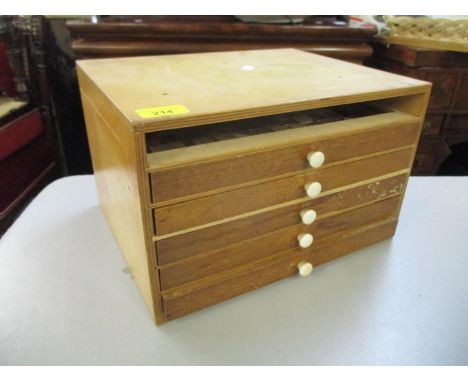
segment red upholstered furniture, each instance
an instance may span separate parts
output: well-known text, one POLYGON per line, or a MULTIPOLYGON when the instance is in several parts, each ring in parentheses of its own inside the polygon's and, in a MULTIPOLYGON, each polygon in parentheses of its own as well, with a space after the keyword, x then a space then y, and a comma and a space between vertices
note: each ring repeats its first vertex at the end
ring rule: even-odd
MULTIPOLYGON (((0 219, 5 221, 5 226, 10 213, 13 213, 18 207, 23 206, 25 201, 30 199, 36 188, 46 182, 55 165, 55 160, 51 143, 43 133, 40 136, 30 140, 28 144, 18 149, 6 158, 1 160, 0 165, 0 219)), ((37 131, 43 128, 40 119, 31 119, 31 116, 39 116, 38 110, 36 109, 17 119, 16 122, 31 127, 30 131, 37 131)), ((0 142, 3 138, 0 134, 0 142)))
POLYGON ((0 161, 1 161, 17 151, 40 135, 44 129, 39 111, 37 108, 31 111, 26 112, 17 118, 3 126, 0 131, 0 161))

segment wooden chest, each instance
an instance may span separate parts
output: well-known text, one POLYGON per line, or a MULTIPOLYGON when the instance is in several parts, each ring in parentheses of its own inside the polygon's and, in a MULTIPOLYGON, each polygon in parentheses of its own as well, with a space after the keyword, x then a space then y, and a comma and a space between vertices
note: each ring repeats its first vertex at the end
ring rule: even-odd
POLYGON ((308 275, 315 266, 392 236, 395 231, 400 207, 419 138, 430 91, 429 83, 292 49, 270 50, 91 60, 78 61, 79 83, 98 190, 102 208, 140 289, 158 324, 290 276, 308 275))
MULTIPOLYGON (((446 51, 412 47, 403 45, 391 45, 382 42, 375 45, 376 53, 369 64, 373 66, 390 72, 432 82, 432 91, 423 128, 422 135, 416 155, 412 175, 433 175, 438 174, 442 164, 457 144, 468 142, 468 53, 446 51)), ((456 175, 464 175, 460 173, 456 175)))

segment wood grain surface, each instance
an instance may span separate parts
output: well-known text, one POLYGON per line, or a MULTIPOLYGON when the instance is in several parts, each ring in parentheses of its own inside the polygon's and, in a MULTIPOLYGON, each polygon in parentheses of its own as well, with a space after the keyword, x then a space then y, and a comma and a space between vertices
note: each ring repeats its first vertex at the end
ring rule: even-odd
POLYGON ((149 172, 173 167, 218 159, 228 156, 259 150, 282 147, 294 144, 298 145, 307 141, 320 141, 335 137, 351 135, 370 129, 392 125, 407 124, 418 121, 418 117, 399 110, 390 108, 386 105, 390 100, 362 103, 326 108, 315 109, 298 112, 279 114, 241 120, 197 126, 185 129, 178 129, 146 134, 149 172), (336 116, 336 109, 340 110, 343 108, 348 112, 344 115, 336 116), (365 109, 360 113, 354 110, 365 109), (261 139, 248 139, 254 137, 261 139))
POLYGON ((148 208, 149 194, 144 191, 148 184, 145 172, 146 164, 146 154, 142 140, 142 133, 134 130, 127 120, 115 108, 108 98, 78 66, 77 71, 83 108, 94 171, 100 203, 115 238, 128 265, 128 270, 138 287, 156 323, 160 325, 164 320, 159 284, 158 274, 155 270, 156 257, 154 253, 154 246, 151 240, 153 230, 151 212, 148 208))
POLYGON ((213 223, 222 219, 231 218, 244 213, 261 209, 296 200, 307 198, 304 188, 305 183, 319 181, 322 185, 322 192, 330 192, 336 188, 409 168, 411 164, 412 148, 408 148, 390 153, 326 168, 306 172, 302 174, 283 178, 216 194, 156 209, 154 214, 157 236, 175 232, 209 223, 213 223))
POLYGON ((223 248, 232 244, 240 242, 301 223, 300 212, 304 209, 313 209, 317 214, 317 221, 337 213, 398 195, 402 192, 407 177, 407 173, 369 182, 349 188, 314 199, 261 213, 194 231, 156 241, 158 259, 157 263, 161 266, 169 263, 223 248))
POLYGON ((310 248, 311 251, 330 236, 371 224, 374 222, 391 218, 396 218, 400 200, 397 196, 377 203, 372 204, 320 220, 308 226, 303 224, 296 224, 280 230, 272 231, 267 234, 254 237, 246 241, 235 243, 220 250, 190 258, 163 267, 159 270, 160 274, 161 290, 166 290, 194 280, 200 280, 214 273, 228 271, 233 268, 254 262, 281 252, 295 249, 301 250, 296 237, 301 233, 309 233, 313 235, 314 240, 310 248))
POLYGON ((109 98, 117 110, 136 127, 143 127, 148 130, 159 130, 225 121, 340 104, 345 104, 412 94, 422 93, 429 87, 428 83, 293 49, 273 49, 267 50, 170 55, 92 60, 78 60, 77 64, 109 98), (136 113, 137 109, 175 105, 184 105, 191 113, 158 118, 143 119, 136 113))
MULTIPOLYGON (((155 319, 161 320, 161 310, 157 314, 154 310, 154 291, 150 274, 151 268, 148 263, 147 249, 145 243, 145 228, 143 224, 142 209, 138 182, 136 145, 133 132, 127 126, 117 123, 110 125, 92 102, 94 90, 93 88, 81 87, 81 94, 88 137, 91 149, 94 172, 101 207, 126 260, 130 271, 155 319)), ((82 80, 80 85, 85 86, 86 81, 82 80)))
POLYGON ((169 320, 220 302, 266 285, 278 280, 297 274, 297 264, 302 261, 311 262, 316 266, 393 236, 396 228, 396 220, 390 220, 350 233, 345 233, 340 240, 332 239, 313 250, 297 253, 287 253, 273 261, 248 270, 231 278, 206 287, 194 290, 190 293, 163 296, 163 305, 165 316, 169 320))
MULTIPOLYGON (((338 162, 397 148, 416 144, 419 130, 419 122, 403 125, 385 122, 385 115, 381 115, 380 123, 369 126, 358 119, 350 121, 344 121, 332 124, 326 134, 317 134, 313 129, 302 128, 297 130, 306 130, 300 140, 302 144, 296 144, 286 147, 280 147, 294 140, 294 130, 289 130, 275 134, 277 139, 269 148, 262 150, 258 147, 243 153, 239 153, 228 157, 229 149, 221 150, 226 155, 218 160, 198 163, 192 161, 176 167, 157 171, 151 174, 152 196, 155 203, 203 193, 258 180, 311 169, 306 159, 309 152, 320 151, 325 154, 325 162, 324 167, 338 162), (332 128, 341 123, 343 127, 348 127, 347 134, 337 134, 332 128), (328 139, 324 139, 324 135, 333 136, 328 139), (359 133, 347 135, 354 131, 359 133)), ((259 146, 265 145, 262 141, 264 135, 248 138, 259 146)), ((199 149, 209 153, 210 143, 199 149)), ((221 145, 225 142, 217 142, 221 145)))

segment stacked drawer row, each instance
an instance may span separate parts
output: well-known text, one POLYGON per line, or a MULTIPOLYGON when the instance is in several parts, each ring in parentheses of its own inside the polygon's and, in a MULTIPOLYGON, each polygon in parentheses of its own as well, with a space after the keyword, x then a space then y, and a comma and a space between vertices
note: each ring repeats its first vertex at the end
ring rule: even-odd
POLYGON ((243 151, 229 150, 229 142, 218 156, 214 145, 208 146, 175 151, 171 162, 160 162, 148 169, 152 201, 150 205, 154 220, 154 244, 165 318, 171 319, 297 273, 299 263, 317 265, 393 235, 401 201, 419 132, 420 120, 398 111, 383 114, 300 129, 294 132, 242 138, 243 151))

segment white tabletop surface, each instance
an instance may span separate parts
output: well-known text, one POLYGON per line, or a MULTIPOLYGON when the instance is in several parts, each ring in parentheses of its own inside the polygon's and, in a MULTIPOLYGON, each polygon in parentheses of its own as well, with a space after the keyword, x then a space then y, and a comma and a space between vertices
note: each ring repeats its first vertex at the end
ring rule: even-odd
POLYGON ((85 364, 212 365, 216 364, 273 365, 388 364, 393 365, 468 364, 468 178, 411 178, 395 237, 319 267, 307 278, 292 277, 161 326, 155 326, 135 284, 125 270, 126 265, 100 209, 92 176, 75 176, 61 179, 48 186, 29 206, 0 241, 0 364, 85 364))

